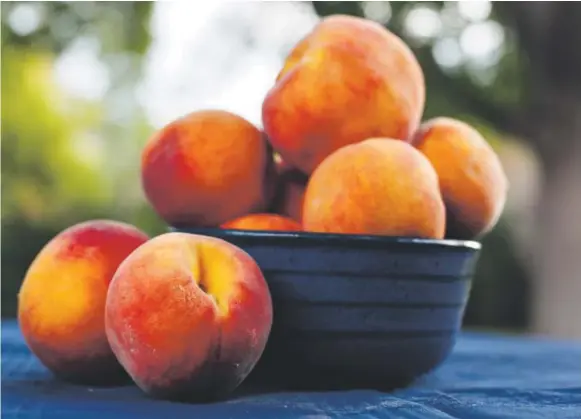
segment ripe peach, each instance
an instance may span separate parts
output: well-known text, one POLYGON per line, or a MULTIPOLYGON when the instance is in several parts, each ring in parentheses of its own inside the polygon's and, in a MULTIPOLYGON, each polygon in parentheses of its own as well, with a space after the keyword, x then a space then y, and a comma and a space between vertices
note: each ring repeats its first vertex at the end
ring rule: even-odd
POLYGON ((226 221, 244 214, 264 210, 270 202, 273 186, 269 172, 274 170, 271 148, 261 131, 240 116, 225 111, 207 110, 194 112, 172 122, 151 137, 142 153, 142 184, 146 196, 158 214, 169 224, 195 226, 217 226, 226 221))
POLYGON ((302 219, 302 211, 304 194, 308 180, 308 176, 289 165, 281 159, 275 160, 276 166, 276 171, 278 175, 273 203, 273 211, 278 214, 291 218, 300 223, 302 219))
POLYGON ((301 231, 302 227, 299 223, 292 219, 277 214, 257 213, 240 217, 223 224, 221 227, 225 229, 249 230, 274 231, 301 231))
POLYGON ((425 98, 425 84, 422 70, 415 56, 402 40, 379 24, 362 18, 340 15, 323 18, 311 32, 296 45, 287 58, 283 68, 263 102, 262 117, 265 131, 274 147, 288 163, 310 175, 322 160, 340 147, 374 137, 387 137, 408 141, 419 124, 423 113, 425 98))
POLYGON ((224 396, 240 384, 250 372, 262 354, 270 332, 273 313, 270 293, 262 273, 255 261, 241 249, 220 239, 192 234, 173 232, 157 236, 131 254, 119 267, 112 281, 108 295, 105 314, 106 330, 111 347, 122 365, 140 388, 153 397, 173 400, 206 401, 224 396))
POLYGON ((90 385, 113 384, 128 379, 110 348, 105 334, 104 315, 106 296, 109 284, 117 267, 133 250, 148 240, 148 236, 136 228, 123 223, 105 220, 94 220, 78 224, 63 231, 46 244, 33 261, 26 274, 18 296, 18 320, 26 342, 31 350, 48 369, 63 380, 90 385))
POLYGON ((475 128, 464 122, 446 117, 438 117, 423 123, 415 136, 413 143, 430 161, 438 174, 441 191, 448 212, 446 237, 460 239, 473 239, 481 236, 493 228, 497 222, 504 208, 508 187, 508 182, 500 160, 492 148, 475 128))
POLYGON ((330 233, 338 233, 417 237, 438 239, 443 237, 445 229, 445 208, 439 191, 437 175, 427 158, 409 144, 398 140, 382 138, 377 138, 344 147, 336 151, 324 160, 312 175, 306 189, 303 213, 303 228, 307 231, 330 233))

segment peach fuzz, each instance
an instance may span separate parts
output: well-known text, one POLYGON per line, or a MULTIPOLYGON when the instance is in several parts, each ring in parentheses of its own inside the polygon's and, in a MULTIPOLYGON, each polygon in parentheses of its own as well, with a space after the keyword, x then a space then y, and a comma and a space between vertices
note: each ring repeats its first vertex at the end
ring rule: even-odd
POLYGON ((461 239, 474 239, 482 236, 495 226, 504 208, 508 189, 508 181, 500 160, 492 148, 477 130, 465 122, 446 117, 437 117, 423 123, 414 138, 413 143, 431 162, 439 176, 441 192, 448 212, 446 237, 461 239))
POLYGON ((173 226, 212 227, 244 214, 264 210, 269 205, 274 186, 270 172, 275 171, 271 147, 260 130, 243 118, 229 112, 217 110, 205 110, 191 113, 168 124, 150 138, 142 153, 142 184, 145 195, 159 216, 173 226))
POLYGON ((289 165, 281 159, 275 159, 277 177, 276 186, 272 209, 276 213, 292 219, 300 223, 302 219, 302 211, 304 194, 309 177, 289 165))
POLYGON ((343 146, 359 142, 372 137, 386 137, 408 141, 420 123, 425 103, 425 84, 423 72, 416 58, 408 46, 398 37, 379 24, 362 18, 342 15, 334 15, 322 19, 309 34, 300 41, 290 53, 272 88, 268 92, 263 102, 262 115, 264 129, 275 149, 289 164, 310 175, 324 158, 343 146))
POLYGON ((90 385, 105 385, 116 384, 129 379, 111 351, 105 334, 104 315, 107 290, 115 271, 121 262, 135 249, 148 240, 148 236, 133 226, 124 223, 106 220, 92 220, 72 226, 58 234, 42 248, 29 267, 18 294, 18 320, 26 343, 39 360, 58 377, 66 381, 90 385))
POLYGON ((114 353, 138 386, 152 397, 171 400, 192 401, 208 401, 223 397, 238 386, 251 371, 261 356, 270 333, 273 313, 270 293, 262 273, 255 261, 241 249, 220 239, 192 234, 173 232, 155 237, 130 255, 117 270, 108 294, 105 319, 107 335, 114 353))
POLYGON ((261 213, 251 214, 235 219, 223 224, 221 227, 224 229, 248 230, 271 231, 302 231, 302 226, 297 221, 277 214, 261 213))
POLYGON ((445 229, 445 208, 439 191, 437 174, 426 157, 409 144, 395 139, 378 138, 368 140, 341 148, 323 161, 310 178, 305 195, 303 214, 303 230, 314 232, 413 237, 439 239, 443 237, 445 229))

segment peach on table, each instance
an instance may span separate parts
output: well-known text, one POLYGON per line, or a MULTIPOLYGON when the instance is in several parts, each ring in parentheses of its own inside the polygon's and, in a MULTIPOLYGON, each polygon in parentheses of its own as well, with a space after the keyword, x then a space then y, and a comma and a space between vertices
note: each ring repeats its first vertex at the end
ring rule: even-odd
POLYGON ((173 232, 157 236, 131 254, 119 267, 111 284, 105 311, 106 332, 113 351, 122 365, 140 388, 154 397, 181 400, 210 400, 226 395, 240 384, 251 371, 263 352, 271 329, 273 312, 269 290, 260 268, 252 258, 238 247, 217 238, 173 232))
POLYGON ((20 328, 29 347, 42 363, 57 376, 72 382, 88 384, 115 384, 127 378, 111 350, 106 337, 103 317, 109 284, 119 264, 135 249, 147 241, 149 237, 137 228, 124 223, 108 220, 92 220, 71 226, 57 235, 42 248, 28 269, 18 295, 18 317, 20 328))

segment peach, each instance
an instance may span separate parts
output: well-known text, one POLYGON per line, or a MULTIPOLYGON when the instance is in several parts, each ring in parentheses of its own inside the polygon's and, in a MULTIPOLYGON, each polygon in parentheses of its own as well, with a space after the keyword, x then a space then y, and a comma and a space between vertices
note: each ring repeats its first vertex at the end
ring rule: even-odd
POLYGON ((425 84, 423 72, 414 54, 402 40, 379 24, 362 18, 342 15, 334 15, 322 19, 309 34, 298 43, 289 55, 273 86, 264 99, 262 113, 264 129, 275 150, 279 152, 285 161, 310 175, 323 159, 342 146, 363 141, 372 137, 386 137, 408 141, 421 121, 425 100, 425 84))
POLYGON ((106 220, 92 220, 75 225, 61 232, 44 246, 29 267, 18 294, 18 320, 27 345, 43 364, 59 378, 76 383, 92 385, 104 385, 115 384, 128 379, 109 346, 105 332, 104 313, 107 290, 115 271, 121 262, 135 249, 148 240, 148 236, 133 226, 124 223, 106 220))
POLYGON ((413 143, 430 161, 438 174, 441 192, 448 212, 446 237, 460 239, 472 239, 480 237, 489 231, 496 225, 505 205, 508 188, 508 181, 500 160, 492 148, 476 129, 467 123, 449 117, 437 117, 423 123, 415 136, 413 143))
POLYGON ((226 221, 244 214, 264 210, 269 205, 273 189, 272 178, 269 173, 274 170, 271 147, 261 131, 243 118, 229 112, 217 110, 205 110, 191 113, 170 123, 153 135, 145 146, 142 155, 142 183, 145 194, 154 209, 165 221, 174 226, 185 225, 196 227, 217 226, 226 221))
POLYGON ((172 232, 157 236, 131 254, 119 267, 112 281, 108 295, 105 313, 106 332, 113 351, 122 365, 140 388, 152 397, 171 400, 194 401, 207 401, 225 396, 242 382, 260 358, 270 333, 273 313, 270 293, 262 273, 255 261, 241 249, 220 239, 185 233, 172 232))
POLYGON ((257 213, 240 217, 223 224, 221 227, 225 229, 249 230, 272 231, 301 231, 302 227, 298 222, 292 219, 277 214, 257 213))
POLYGON ((308 176, 289 165, 281 159, 275 160, 277 176, 278 175, 273 203, 273 211, 278 214, 291 218, 300 223, 302 219, 302 211, 304 194, 308 180, 308 176))
POLYGON ((396 139, 374 138, 359 143, 346 146, 336 151, 324 160, 311 176, 305 193, 303 213, 303 229, 315 232, 414 237, 438 239, 443 237, 445 230, 445 207, 439 190, 437 174, 426 157, 409 144, 396 139))

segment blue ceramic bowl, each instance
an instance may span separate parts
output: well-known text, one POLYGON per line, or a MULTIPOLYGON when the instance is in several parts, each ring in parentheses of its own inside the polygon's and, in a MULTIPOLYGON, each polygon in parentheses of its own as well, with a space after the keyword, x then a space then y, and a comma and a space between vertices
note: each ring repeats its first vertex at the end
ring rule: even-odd
POLYGON ((225 240, 242 248, 256 260, 265 275, 273 298, 274 322, 267 348, 251 377, 294 387, 369 387, 390 389, 405 386, 438 366, 450 353, 460 327, 469 295, 473 270, 481 247, 477 242, 307 233, 269 232, 181 228, 176 231, 212 236, 225 240))

